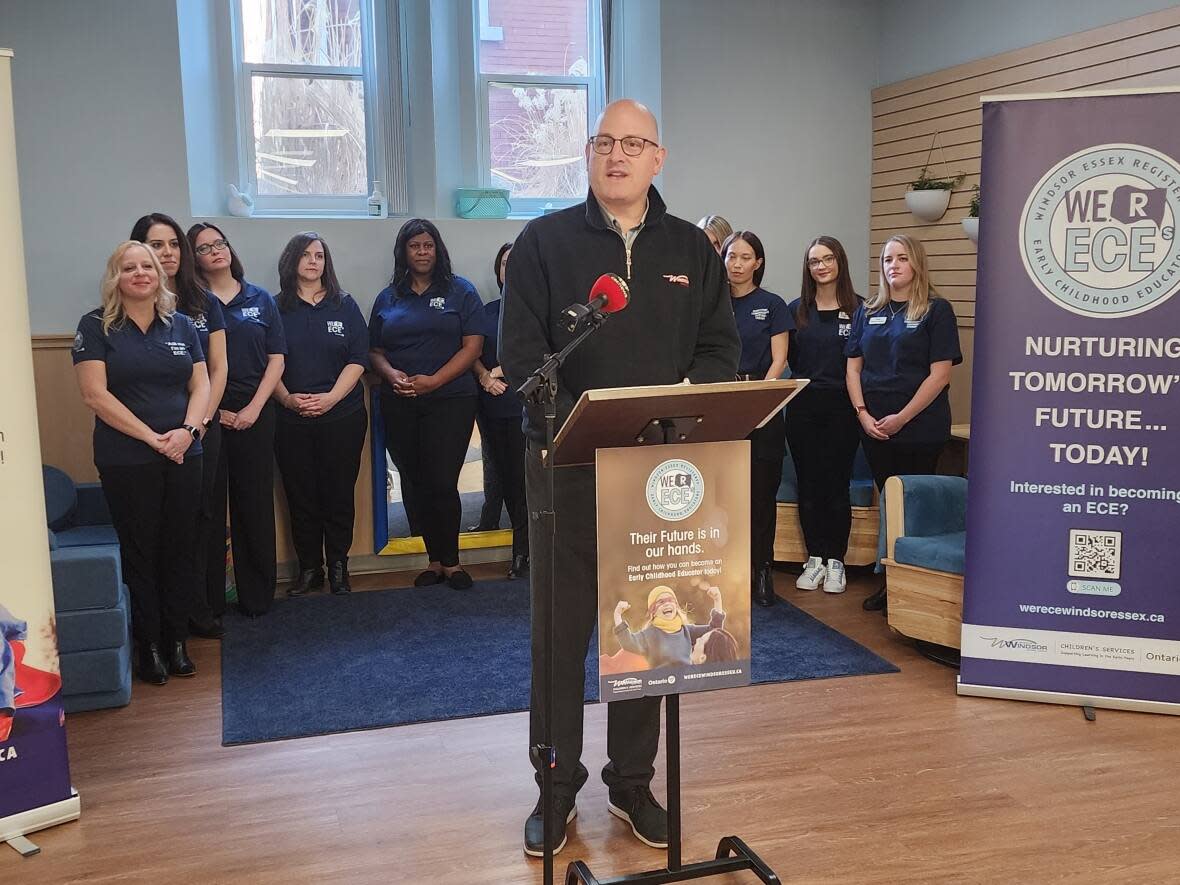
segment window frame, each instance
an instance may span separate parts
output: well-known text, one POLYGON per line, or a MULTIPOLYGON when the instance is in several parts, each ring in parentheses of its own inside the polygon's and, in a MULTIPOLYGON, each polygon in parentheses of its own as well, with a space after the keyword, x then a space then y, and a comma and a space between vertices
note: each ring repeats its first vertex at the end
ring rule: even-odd
MULTIPOLYGON (((589 67, 586 76, 482 73, 480 60, 481 40, 496 39, 486 36, 495 29, 488 23, 488 0, 470 0, 473 26, 471 40, 476 106, 478 180, 481 187, 492 187, 489 94, 491 87, 553 88, 584 87, 587 93, 587 129, 584 140, 589 140, 590 130, 606 105, 606 85, 604 32, 601 0, 586 0, 589 67)), ((573 197, 511 197, 511 217, 535 218, 548 210, 562 209, 581 202, 586 198, 584 194, 573 197)))
POLYGON ((267 217, 368 217, 368 199, 374 180, 381 182, 388 215, 403 215, 409 211, 404 156, 405 102, 401 84, 399 0, 360 0, 362 50, 362 64, 358 67, 244 62, 242 0, 224 0, 230 26, 229 52, 233 79, 235 150, 238 184, 247 188, 255 203, 255 215, 267 217), (361 195, 314 194, 298 195, 259 195, 254 137, 253 77, 257 75, 293 78, 332 79, 360 82, 363 90, 367 170, 365 190, 361 195))

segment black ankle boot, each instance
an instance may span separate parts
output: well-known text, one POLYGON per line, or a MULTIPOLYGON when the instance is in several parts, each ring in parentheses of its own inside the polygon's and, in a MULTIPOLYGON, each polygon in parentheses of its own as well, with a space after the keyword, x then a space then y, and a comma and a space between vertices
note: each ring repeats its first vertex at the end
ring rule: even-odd
POLYGON ((160 644, 156 643, 140 644, 138 656, 138 668, 140 680, 150 684, 163 685, 168 681, 168 671, 161 654, 160 644))
POLYGON ((343 595, 351 592, 350 579, 346 561, 341 561, 332 563, 328 566, 328 580, 331 593, 337 595, 343 595))
POLYGON ((763 564, 756 569, 753 580, 753 598, 757 604, 766 607, 773 606, 776 600, 771 569, 769 564, 763 564))
POLYGON ((177 640, 167 644, 168 658, 167 665, 169 674, 181 677, 188 677, 196 674, 196 667, 187 652, 185 640, 177 640))
POLYGON ((321 568, 302 570, 296 582, 287 591, 287 597, 300 597, 323 588, 324 582, 324 574, 321 568))

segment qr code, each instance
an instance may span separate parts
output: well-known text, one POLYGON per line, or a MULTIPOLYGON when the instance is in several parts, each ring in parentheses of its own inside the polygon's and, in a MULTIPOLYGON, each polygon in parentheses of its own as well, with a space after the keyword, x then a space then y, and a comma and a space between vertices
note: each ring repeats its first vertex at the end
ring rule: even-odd
POLYGON ((1070 529, 1069 561, 1069 575, 1073 577, 1119 579, 1121 571, 1121 532, 1099 531, 1070 529))

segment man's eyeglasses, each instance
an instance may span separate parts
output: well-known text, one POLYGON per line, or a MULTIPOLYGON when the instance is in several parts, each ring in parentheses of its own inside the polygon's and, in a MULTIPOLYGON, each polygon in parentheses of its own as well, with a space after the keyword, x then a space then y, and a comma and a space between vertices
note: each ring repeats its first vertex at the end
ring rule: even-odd
POLYGON ((834 265, 837 261, 836 255, 828 255, 818 258, 813 258, 808 260, 807 265, 810 269, 817 269, 823 266, 829 266, 834 265))
POLYGON ((214 251, 219 251, 228 247, 228 242, 224 239, 219 239, 209 243, 199 245, 194 248, 195 253, 202 256, 207 255, 214 251))
POLYGON ((588 143, 592 148, 594 152, 600 155, 608 155, 612 153, 616 142, 621 145, 623 153, 628 156, 636 157, 642 154, 648 144, 658 148, 659 143, 639 136, 626 136, 618 139, 608 135, 597 135, 588 139, 588 143))

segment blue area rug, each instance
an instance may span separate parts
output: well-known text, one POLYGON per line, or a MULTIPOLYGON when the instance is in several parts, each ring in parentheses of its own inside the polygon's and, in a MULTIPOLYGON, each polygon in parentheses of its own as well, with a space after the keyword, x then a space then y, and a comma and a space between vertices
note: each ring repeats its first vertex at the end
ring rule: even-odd
MULTIPOLYGON (((270 614, 255 621, 227 613, 222 652, 223 744, 240 744, 438 720, 527 710, 529 700, 529 593, 525 582, 480 581, 474 591, 456 592, 444 587, 357 592, 345 597, 318 595, 296 600, 278 599, 270 614)), ((754 607, 751 670, 755 683, 896 672, 897 667, 783 600, 771 608, 754 607)), ((586 698, 597 699, 597 642, 587 660, 586 698)))

